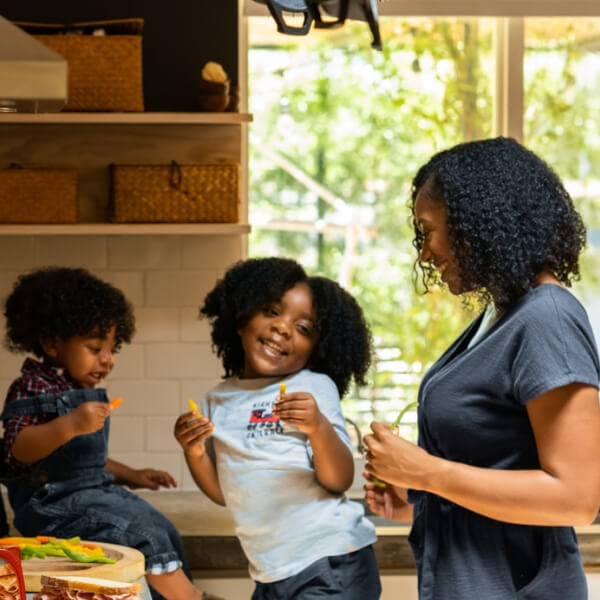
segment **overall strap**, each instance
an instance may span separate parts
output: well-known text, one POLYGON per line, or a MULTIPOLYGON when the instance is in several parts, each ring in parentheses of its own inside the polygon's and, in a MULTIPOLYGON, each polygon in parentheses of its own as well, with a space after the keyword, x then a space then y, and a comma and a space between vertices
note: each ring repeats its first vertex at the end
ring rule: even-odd
POLYGON ((108 402, 108 400, 105 389, 73 389, 59 392, 40 394, 34 397, 16 400, 7 403, 0 417, 0 420, 5 420, 15 416, 26 416, 44 413, 55 413, 59 416, 66 414, 84 402, 91 401, 108 402))

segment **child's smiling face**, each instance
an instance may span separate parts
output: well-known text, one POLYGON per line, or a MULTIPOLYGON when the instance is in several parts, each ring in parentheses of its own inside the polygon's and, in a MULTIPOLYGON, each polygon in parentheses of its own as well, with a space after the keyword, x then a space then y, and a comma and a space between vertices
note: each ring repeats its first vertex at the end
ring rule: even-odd
POLYGON ((307 365, 318 340, 318 332, 316 328, 317 315, 310 288, 304 283, 298 283, 284 294, 280 300, 263 306, 253 314, 244 327, 238 330, 243 348, 245 360, 243 378, 251 378, 288 375, 299 371, 307 365))
POLYGON ((74 336, 65 340, 58 338, 53 341, 44 344, 44 350, 53 365, 64 368, 71 378, 83 388, 93 388, 101 382, 112 371, 114 364, 114 355, 116 351, 115 338, 116 326, 112 326, 104 338, 93 334, 86 336, 74 336))

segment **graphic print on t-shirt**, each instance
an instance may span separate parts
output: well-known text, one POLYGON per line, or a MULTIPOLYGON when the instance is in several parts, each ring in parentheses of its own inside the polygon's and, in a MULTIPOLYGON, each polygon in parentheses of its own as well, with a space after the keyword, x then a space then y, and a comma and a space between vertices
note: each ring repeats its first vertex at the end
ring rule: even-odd
POLYGON ((278 434, 282 434, 284 430, 279 418, 273 415, 273 407, 274 401, 267 400, 253 402, 247 428, 247 438, 255 438, 278 434))

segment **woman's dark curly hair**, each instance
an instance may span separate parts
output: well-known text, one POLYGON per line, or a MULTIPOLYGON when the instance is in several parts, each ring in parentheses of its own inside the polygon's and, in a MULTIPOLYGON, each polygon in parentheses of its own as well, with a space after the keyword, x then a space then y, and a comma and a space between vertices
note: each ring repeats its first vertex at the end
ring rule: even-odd
POLYGON ((463 289, 472 290, 485 301, 492 299, 498 308, 505 308, 533 287, 540 272, 547 270, 567 286, 579 278, 578 256, 585 245, 585 227, 560 179, 544 161, 513 139, 500 138, 464 143, 434 155, 417 173, 412 183, 412 211, 415 236, 413 244, 419 253, 416 263, 422 270, 425 288, 435 280, 433 264, 422 264, 419 257, 425 241, 415 222, 415 201, 421 188, 431 197, 445 203, 449 236, 459 268, 463 289))
POLYGON ((74 336, 97 335, 103 338, 112 327, 116 325, 115 342, 117 349, 124 343, 129 343, 135 331, 135 321, 132 307, 121 291, 94 276, 86 270, 79 268, 45 267, 20 276, 5 303, 6 333, 5 344, 11 352, 30 352, 41 358, 45 355, 40 341, 58 339, 66 340, 74 336))
POLYGON ((237 332, 246 325, 252 316, 266 304, 279 301, 285 293, 299 283, 306 283, 312 291, 317 315, 317 327, 319 338, 307 367, 317 372, 326 374, 335 382, 341 397, 346 394, 352 377, 362 385, 371 360, 371 337, 361 309, 352 296, 332 280, 320 277, 309 277, 301 266, 292 259, 270 257, 250 259, 236 263, 206 296, 199 313, 210 320, 213 346, 224 367, 226 377, 242 375, 245 362, 241 338, 237 332))

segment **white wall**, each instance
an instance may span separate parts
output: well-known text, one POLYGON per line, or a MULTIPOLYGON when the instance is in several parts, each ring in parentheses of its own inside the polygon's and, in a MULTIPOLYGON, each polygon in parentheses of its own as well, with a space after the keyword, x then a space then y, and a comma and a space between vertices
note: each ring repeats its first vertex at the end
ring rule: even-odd
MULTIPOLYGON (((123 404, 111 415, 110 457, 135 467, 152 467, 168 470, 185 489, 196 489, 185 467, 181 451, 172 434, 176 417, 187 409, 187 397, 199 401, 202 394, 219 380, 222 370, 211 350, 208 327, 205 321, 198 321, 199 307, 206 293, 230 265, 242 257, 242 237, 234 235, 196 236, 50 236, 0 236, 0 298, 4 301, 18 275, 39 266, 52 265, 84 267, 122 290, 135 307, 137 331, 132 344, 125 346, 117 356, 115 369, 107 382, 109 397, 122 396, 123 404)), ((24 356, 11 354, 2 347, 0 351, 0 396, 4 398, 7 387, 17 375, 24 356)))

